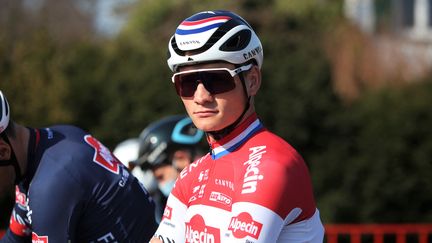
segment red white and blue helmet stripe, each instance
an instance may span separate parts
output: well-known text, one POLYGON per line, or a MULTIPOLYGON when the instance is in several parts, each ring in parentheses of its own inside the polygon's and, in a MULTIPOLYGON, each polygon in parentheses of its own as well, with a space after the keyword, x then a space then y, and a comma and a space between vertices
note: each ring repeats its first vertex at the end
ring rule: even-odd
POLYGON ((232 17, 226 16, 220 16, 216 17, 211 17, 203 19, 196 20, 192 20, 192 18, 189 18, 183 21, 178 27, 175 33, 178 35, 182 35, 195 34, 205 32, 219 27, 231 18, 232 17))

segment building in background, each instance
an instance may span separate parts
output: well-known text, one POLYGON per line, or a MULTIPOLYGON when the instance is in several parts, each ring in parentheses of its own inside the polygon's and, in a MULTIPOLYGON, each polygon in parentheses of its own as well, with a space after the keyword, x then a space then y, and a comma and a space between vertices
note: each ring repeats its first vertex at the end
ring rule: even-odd
POLYGON ((330 46, 331 59, 333 63, 333 69, 335 88, 339 94, 349 100, 354 99, 367 89, 406 84, 424 79, 432 74, 432 0, 344 0, 344 15, 353 24, 349 27, 344 26, 343 30, 338 30, 337 35, 330 46))
POLYGON ((359 26, 364 31, 368 33, 376 33, 379 29, 379 25, 386 25, 393 33, 414 41, 432 41, 432 0, 345 0, 345 15, 359 26))

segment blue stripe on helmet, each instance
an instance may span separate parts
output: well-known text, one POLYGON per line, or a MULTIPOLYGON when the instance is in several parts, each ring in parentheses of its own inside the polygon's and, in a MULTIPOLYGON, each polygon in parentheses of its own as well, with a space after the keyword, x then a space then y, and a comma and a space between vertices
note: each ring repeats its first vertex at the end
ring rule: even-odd
POLYGON ((181 132, 182 128, 192 123, 192 120, 188 117, 186 117, 178 122, 175 126, 172 133, 171 138, 173 141, 182 144, 187 144, 189 145, 198 143, 202 137, 204 133, 202 130, 197 129, 197 130, 196 134, 192 136, 183 134, 181 132))
POLYGON ((216 28, 220 26, 225 23, 217 23, 203 27, 195 29, 185 30, 177 28, 176 33, 176 34, 181 35, 186 35, 199 33, 207 31, 211 29, 216 28))

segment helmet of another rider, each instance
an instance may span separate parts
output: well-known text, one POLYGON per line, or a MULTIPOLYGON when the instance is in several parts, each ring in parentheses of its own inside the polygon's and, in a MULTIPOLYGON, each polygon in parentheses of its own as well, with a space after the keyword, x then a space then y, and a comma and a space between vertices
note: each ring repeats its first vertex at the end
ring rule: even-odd
POLYGON ((179 150, 185 150, 190 151, 192 158, 195 156, 203 136, 204 132, 196 128, 189 117, 184 115, 172 115, 174 116, 169 116, 150 124, 142 131, 139 137, 139 148, 138 157, 136 163, 145 169, 153 169, 165 164, 171 164, 175 152, 179 150))

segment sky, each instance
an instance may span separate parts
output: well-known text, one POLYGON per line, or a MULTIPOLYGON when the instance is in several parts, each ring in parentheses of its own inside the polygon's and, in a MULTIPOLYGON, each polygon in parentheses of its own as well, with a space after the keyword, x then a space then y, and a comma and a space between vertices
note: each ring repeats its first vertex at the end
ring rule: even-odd
POLYGON ((116 13, 115 9, 123 4, 127 3, 131 3, 136 0, 97 0, 97 5, 96 10, 97 8, 95 19, 95 25, 97 30, 101 33, 105 35, 110 36, 117 34, 121 28, 124 24, 127 18, 127 16, 116 13))
MULTIPOLYGON (((125 13, 121 14, 115 10, 123 5, 137 1, 138 0, 83 0, 79 1, 76 1, 78 8, 87 9, 93 9, 90 11, 94 11, 94 25, 97 31, 102 34, 106 36, 112 36, 118 33, 121 28, 127 20, 127 16, 125 13), (91 7, 94 2, 95 6, 95 10, 91 7)), ((43 6, 45 0, 23 0, 22 2, 27 8, 36 10, 43 6)))

